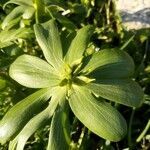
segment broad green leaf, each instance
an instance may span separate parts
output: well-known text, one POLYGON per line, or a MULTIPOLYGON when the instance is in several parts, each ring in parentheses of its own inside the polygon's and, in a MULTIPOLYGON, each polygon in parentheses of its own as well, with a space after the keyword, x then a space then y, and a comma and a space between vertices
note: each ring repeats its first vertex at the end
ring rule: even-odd
POLYGON ((74 89, 70 97, 69 102, 72 110, 78 119, 90 130, 99 136, 105 139, 112 141, 118 141, 122 139, 125 135, 127 130, 126 122, 120 113, 114 108, 109 104, 103 101, 103 99, 98 100, 91 95, 88 90, 82 87, 79 87, 74 85, 74 89))
POLYGON ((9 41, 7 42, 1 42, 0 40, 0 48, 8 47, 9 46, 13 44, 14 43, 9 41))
POLYGON ((20 29, 15 30, 17 29, 8 30, 4 30, 0 32, 0 41, 3 42, 14 41, 19 38, 27 38, 31 33, 32 35, 32 31, 28 28, 18 28, 20 29))
POLYGON ((68 117, 70 117, 67 114, 67 108, 68 108, 66 104, 63 106, 58 106, 58 107, 53 117, 51 124, 50 130, 49 141, 48 145, 47 150, 59 150, 59 149, 63 150, 67 150, 69 149, 69 145, 71 140, 70 138, 68 117))
POLYGON ((33 16, 35 11, 34 7, 33 7, 29 5, 25 6, 27 5, 22 5, 17 7, 16 7, 7 15, 2 23, 2 29, 8 28, 6 29, 8 29, 12 27, 12 26, 17 24, 21 19, 21 15, 23 19, 29 19, 33 16), (17 19, 18 18, 20 19, 17 19))
POLYGON ((48 121, 50 121, 49 111, 47 109, 43 111, 31 119, 22 130, 14 140, 10 142, 9 146, 9 150, 23 150, 26 143, 29 137, 38 129, 42 127, 48 123, 48 121))
POLYGON ((17 18, 23 14, 25 8, 23 7, 25 6, 19 6, 15 8, 5 17, 4 22, 3 20, 1 27, 2 25, 2 29, 4 29, 9 26, 9 25, 13 20, 17 18))
POLYGON ((88 45, 88 43, 93 32, 93 30, 92 26, 88 25, 82 28, 78 31, 76 36, 73 40, 65 57, 65 58, 68 64, 69 63, 71 65, 75 62, 81 59, 82 59, 84 53, 88 45))
POLYGON ((27 87, 34 88, 43 88, 47 87, 54 86, 58 85, 60 83, 59 74, 60 73, 55 72, 54 68, 51 66, 45 61, 37 57, 28 55, 23 55, 19 57, 15 60, 15 61, 10 67, 9 73, 11 77, 12 78, 22 85, 27 87))
POLYGON ((94 75, 96 74, 98 78, 98 79, 105 78, 125 78, 133 75, 134 71, 134 64, 132 59, 126 52, 119 50, 111 49, 109 50, 102 50, 98 52, 94 53, 92 57, 88 63, 83 69, 82 72, 89 74, 90 73, 94 71, 94 75))
POLYGON ((45 107, 47 100, 50 98, 51 94, 51 89, 42 89, 27 97, 18 103, 9 110, 0 122, 0 143, 3 144, 5 143, 18 134, 26 124, 29 120, 42 110, 43 107, 45 107))
POLYGON ((4 6, 3 6, 5 9, 6 5, 11 4, 13 4, 25 6, 31 6, 29 7, 33 6, 33 1, 31 0, 26 1, 24 0, 8 0, 10 1, 6 2, 4 6))
POLYGON ((0 90, 4 89, 6 86, 6 81, 2 79, 0 79, 0 90))
MULTIPOLYGON (((16 136, 14 140, 10 142, 9 146, 9 150, 23 150, 26 143, 30 136, 40 128, 43 127, 49 123, 50 123, 51 116, 52 116, 56 108, 58 103, 58 99, 56 99, 52 97, 49 105, 46 109, 31 119, 25 126, 20 133, 16 136)), ((58 91, 57 87, 55 90, 57 89, 58 91)))
POLYGON ((22 16, 23 19, 31 19, 33 16, 35 12, 35 9, 32 7, 25 7, 24 10, 24 12, 22 16))
POLYGON ((106 99, 122 104, 133 107, 138 107, 142 104, 143 100, 143 92, 141 88, 136 82, 129 79, 110 79, 106 79, 102 80, 98 80, 96 83, 91 83, 87 84, 87 88, 97 95, 106 99))
POLYGON ((29 34, 31 36, 33 33, 31 29, 27 28, 19 28, 21 29, 4 30, 0 32, 0 48, 3 48, 11 45, 14 44, 14 41, 20 38, 21 39, 29 38, 29 34))
POLYGON ((51 20, 43 24, 36 24, 34 25, 34 29, 36 37, 37 40, 40 46, 43 51, 45 57, 48 62, 55 68, 59 68, 60 64, 61 66, 63 56, 61 43, 59 33, 54 20, 51 20))
MULTIPOLYGON (((19 25, 19 23, 21 19, 21 15, 16 18, 10 21, 6 27, 6 28, 3 29, 5 30, 9 30, 16 26, 18 23, 19 25)), ((28 35, 28 37, 29 37, 29 36, 28 35)))

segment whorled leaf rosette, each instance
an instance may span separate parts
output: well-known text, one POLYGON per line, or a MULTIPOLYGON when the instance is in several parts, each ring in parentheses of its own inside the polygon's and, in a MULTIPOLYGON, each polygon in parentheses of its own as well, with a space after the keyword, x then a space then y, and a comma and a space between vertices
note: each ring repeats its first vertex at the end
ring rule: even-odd
POLYGON ((72 41, 66 54, 64 54, 59 33, 54 20, 51 20, 42 24, 35 24, 34 29, 37 41, 42 50, 45 57, 46 61, 34 56, 27 55, 23 55, 17 58, 14 63, 10 66, 9 75, 17 82, 26 87, 39 89, 39 90, 18 103, 11 108, 0 122, 0 141, 2 144, 10 140, 9 149, 12 150, 16 149, 18 150, 22 150, 29 137, 38 129, 47 124, 51 124, 49 137, 48 150, 58 150, 60 149, 65 150, 69 148, 71 140, 69 131, 68 104, 75 115, 87 128, 102 138, 112 141, 119 141, 125 136, 127 129, 126 121, 120 113, 106 101, 106 99, 124 105, 134 107, 138 107, 142 104, 143 98, 143 92, 139 85, 134 81, 131 78, 134 72, 134 64, 132 59, 126 52, 116 49, 109 49, 101 50, 90 55, 86 55, 86 50, 91 36, 93 32, 93 26, 88 25, 78 30, 76 36, 72 41))

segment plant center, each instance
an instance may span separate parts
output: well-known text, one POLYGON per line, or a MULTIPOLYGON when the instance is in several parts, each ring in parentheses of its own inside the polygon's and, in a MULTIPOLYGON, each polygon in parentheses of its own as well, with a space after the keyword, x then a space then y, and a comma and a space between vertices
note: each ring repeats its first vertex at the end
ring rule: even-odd
POLYGON ((68 64, 65 68, 65 72, 63 76, 61 83, 60 81, 60 86, 68 86, 69 88, 70 89, 72 85, 72 84, 83 85, 87 84, 88 83, 93 81, 94 80, 96 79, 91 79, 85 76, 80 73, 81 69, 81 65, 80 64, 72 67, 71 68, 68 64))

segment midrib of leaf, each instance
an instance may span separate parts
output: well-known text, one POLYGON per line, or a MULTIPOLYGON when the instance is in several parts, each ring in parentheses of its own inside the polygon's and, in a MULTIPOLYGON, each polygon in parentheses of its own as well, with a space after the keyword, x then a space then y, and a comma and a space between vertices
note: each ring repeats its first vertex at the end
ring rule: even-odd
MULTIPOLYGON (((129 103, 126 104, 130 105, 128 104, 135 104, 131 101, 130 101, 129 101, 129 97, 132 101, 132 97, 135 97, 135 93, 134 95, 133 92, 132 93, 129 89, 119 86, 119 83, 118 85, 114 84, 116 85, 111 84, 113 85, 108 84, 109 88, 107 88, 107 83, 104 82, 104 84, 99 82, 100 83, 89 83, 89 86, 87 86, 90 90, 92 92, 97 95, 101 96, 105 98, 106 96, 103 94, 97 94, 99 93, 94 91, 94 90, 90 88, 90 84, 94 86, 94 85, 98 87, 95 88, 100 91, 103 90, 101 91, 107 90, 107 92, 108 96, 110 92, 111 93, 110 96, 114 95, 116 97, 120 99, 120 94, 119 91, 120 90, 114 90, 116 91, 115 93, 111 91, 113 91, 113 89, 122 89, 121 95, 124 95, 126 97, 126 101, 129 103), (106 87, 103 87, 104 86, 106 87), (116 86, 118 87, 115 87, 116 86)), ((131 84, 133 83, 128 82, 132 79, 126 79, 125 82, 126 83, 130 85, 131 84)), ((107 99, 111 100, 113 99, 111 99, 107 97, 107 99)), ((121 100, 115 102, 121 103, 120 102, 120 101, 121 100)), ((98 92, 100 93, 101 93, 103 92, 98 92)))
MULTIPOLYGON (((87 69, 88 72, 86 73, 88 74, 92 73, 94 71, 95 72, 99 70, 100 71, 104 69, 110 67, 108 66, 112 67, 121 65, 126 61, 118 61, 114 63, 110 63, 105 65, 102 65, 106 63, 107 62, 103 62, 99 67, 93 68, 92 66, 87 69)), ((120 70, 116 70, 117 72, 120 70)), ((96 64, 98 64, 97 62, 96 64)), ((126 69, 128 69, 127 67, 126 69)), ((83 70, 84 70, 84 69, 83 68, 83 70)), ((121 71, 122 71, 122 70, 121 69, 121 71)), ((82 71, 81 70, 81 72, 82 72, 82 71)), ((84 74, 84 71, 83 72, 84 74)), ((85 72, 86 72, 86 71, 85 70, 85 72)))
MULTIPOLYGON (((63 61, 56 57, 54 53, 51 53, 53 57, 55 60, 56 63, 57 61, 57 66, 58 64, 60 69, 60 65, 62 61, 63 62, 63 61)), ((54 44, 54 42, 50 42, 52 43, 52 47, 51 52, 55 51, 54 44)), ((49 31, 51 34, 52 36, 52 29, 49 30, 49 31)), ((53 67, 57 70, 57 67, 54 65, 53 67)), ((58 56, 59 56, 59 53, 55 54, 58 56)), ((53 39, 50 40, 53 41, 53 39)), ((62 48, 61 47, 61 49, 62 49, 62 48)), ((56 52, 57 52, 57 51, 56 50, 56 52)), ((63 64, 63 63, 62 63, 62 64, 63 64)))
MULTIPOLYGON (((58 75, 54 73, 56 71, 49 68, 46 70, 43 69, 45 68, 40 68, 39 66, 32 63, 28 64, 27 62, 26 64, 24 63, 18 63, 18 65, 24 65, 25 64, 25 66, 30 68, 31 67, 32 67, 38 70, 43 72, 43 71, 51 74, 58 75)), ((48 65, 49 65, 49 64, 48 63, 48 65)))

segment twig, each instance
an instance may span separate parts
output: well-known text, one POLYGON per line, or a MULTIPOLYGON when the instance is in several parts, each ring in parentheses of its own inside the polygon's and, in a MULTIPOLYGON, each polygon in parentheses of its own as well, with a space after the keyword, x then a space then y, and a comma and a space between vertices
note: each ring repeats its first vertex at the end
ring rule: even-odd
POLYGON ((132 111, 130 118, 128 130, 128 145, 130 149, 132 145, 132 135, 131 137, 132 129, 132 124, 135 112, 135 108, 133 108, 132 111))
POLYGON ((140 142, 150 128, 150 119, 142 132, 136 140, 137 143, 140 142))

